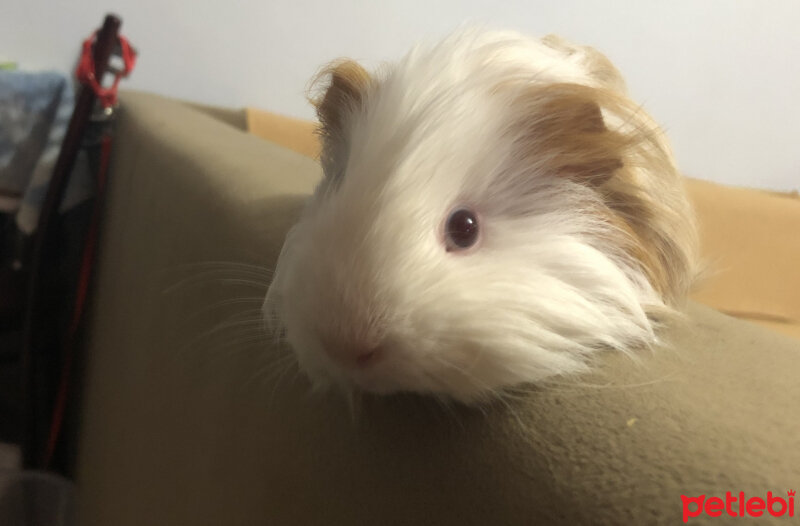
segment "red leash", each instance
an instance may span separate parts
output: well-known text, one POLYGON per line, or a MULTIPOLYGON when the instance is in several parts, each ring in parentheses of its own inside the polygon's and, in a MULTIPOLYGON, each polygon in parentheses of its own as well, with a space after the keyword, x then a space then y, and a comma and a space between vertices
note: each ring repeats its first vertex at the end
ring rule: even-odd
MULTIPOLYGON (((44 457, 44 466, 48 467, 52 461, 61 431, 66 410, 77 336, 84 314, 93 270, 103 202, 111 151, 112 140, 108 128, 101 137, 100 152, 100 161, 96 178, 96 198, 83 249, 72 314, 66 333, 64 343, 64 358, 58 390, 53 411, 49 434, 44 457)), ((82 54, 76 71, 76 75, 81 84, 90 88, 105 109, 112 108, 117 104, 117 93, 119 81, 130 73, 135 65, 136 53, 124 37, 118 36, 124 68, 122 71, 111 71, 115 79, 109 88, 103 88, 96 78, 92 47, 96 38, 96 33, 84 41, 82 54)))

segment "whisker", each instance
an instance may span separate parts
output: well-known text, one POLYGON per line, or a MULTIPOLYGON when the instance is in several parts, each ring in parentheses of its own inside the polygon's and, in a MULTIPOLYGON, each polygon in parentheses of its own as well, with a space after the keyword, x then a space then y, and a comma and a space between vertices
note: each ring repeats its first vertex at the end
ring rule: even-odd
POLYGON ((257 272, 269 275, 274 272, 265 265, 248 263, 240 261, 208 260, 210 261, 203 261, 176 265, 164 270, 167 271, 185 271, 199 269, 226 269, 235 268, 257 272))
POLYGON ((269 280, 261 278, 263 276, 244 276, 236 277, 229 274, 228 277, 213 277, 219 273, 215 273, 206 272, 202 274, 187 277, 169 286, 162 290, 162 295, 167 295, 186 288, 192 285, 205 285, 213 283, 220 284, 245 286, 259 289, 263 289, 265 294, 269 286, 269 280))
POLYGON ((168 294, 193 284, 203 283, 224 282, 230 284, 254 286, 265 289, 271 281, 274 271, 264 266, 234 261, 207 261, 179 265, 160 271, 161 281, 176 281, 163 290, 162 294, 168 294), (181 279, 175 280, 179 274, 191 274, 181 279))
POLYGON ((255 370, 254 374, 245 382, 245 386, 257 384, 263 380, 265 384, 269 382, 274 378, 282 375, 287 367, 291 366, 294 361, 294 357, 288 353, 272 359, 263 364, 255 370))
POLYGON ((187 342, 177 351, 182 354, 187 354, 193 348, 202 347, 199 343, 207 344, 215 342, 219 344, 218 339, 224 337, 225 331, 233 331, 234 336, 248 335, 249 336, 259 336, 265 343, 268 341, 263 330, 263 321, 257 317, 251 318, 235 319, 220 323, 213 327, 196 335, 188 342, 187 342))
POLYGON ((290 377, 295 378, 299 375, 299 371, 298 364, 293 354, 289 354, 289 358, 285 366, 282 371, 278 375, 274 382, 273 388, 271 391, 269 399, 270 406, 274 401, 275 396, 278 390, 278 388, 281 382, 286 375, 287 372, 294 370, 294 374, 290 377))
POLYGON ((605 384, 595 384, 577 381, 566 381, 560 382, 554 379, 546 379, 541 383, 560 388, 563 391, 574 391, 594 389, 594 390, 611 389, 633 389, 646 387, 668 381, 674 378, 678 375, 677 371, 673 371, 660 377, 645 381, 636 383, 618 384, 609 383, 605 384))
MULTIPOLYGON (((480 380, 463 368, 452 362, 436 355, 435 360, 440 364, 453 369, 460 373, 466 380, 481 391, 494 393, 492 397, 488 399, 489 403, 496 401, 502 404, 515 419, 519 425, 521 429, 527 429, 519 415, 509 402, 503 395, 503 393, 498 391, 480 380)), ((482 403, 475 406, 486 416, 488 416, 482 403)))

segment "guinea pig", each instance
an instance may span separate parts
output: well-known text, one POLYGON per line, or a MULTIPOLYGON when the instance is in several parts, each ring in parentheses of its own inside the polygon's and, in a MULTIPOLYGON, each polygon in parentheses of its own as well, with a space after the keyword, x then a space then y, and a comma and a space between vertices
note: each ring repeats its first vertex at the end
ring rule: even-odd
POLYGON ((651 118, 627 96, 624 80, 608 59, 597 51, 551 36, 539 40, 513 33, 466 28, 433 45, 418 45, 399 61, 371 74, 350 59, 333 62, 317 77, 311 99, 319 116, 323 177, 299 219, 287 235, 263 309, 265 317, 287 341, 313 386, 379 393, 411 391, 469 403, 503 393, 507 388, 591 369, 594 355, 603 349, 631 353, 657 343, 659 328, 676 313, 694 278, 698 243, 694 216, 665 136, 651 118))

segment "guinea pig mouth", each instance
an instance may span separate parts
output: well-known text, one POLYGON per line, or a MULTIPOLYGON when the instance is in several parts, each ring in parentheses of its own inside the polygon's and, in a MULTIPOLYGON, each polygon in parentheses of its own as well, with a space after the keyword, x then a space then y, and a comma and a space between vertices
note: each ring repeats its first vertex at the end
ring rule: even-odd
POLYGON ((356 356, 355 361, 356 366, 360 368, 364 368, 368 367, 377 360, 380 352, 379 349, 373 349, 362 352, 356 356))
POLYGON ((363 390, 375 393, 387 393, 397 390, 396 381, 392 373, 395 368, 385 349, 380 347, 354 354, 344 363, 337 359, 340 368, 354 385, 363 390))

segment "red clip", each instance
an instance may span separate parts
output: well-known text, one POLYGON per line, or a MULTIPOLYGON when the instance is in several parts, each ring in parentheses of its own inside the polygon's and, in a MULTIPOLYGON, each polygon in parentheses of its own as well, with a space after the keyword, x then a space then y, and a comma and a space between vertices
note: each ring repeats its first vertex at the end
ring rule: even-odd
POLYGON ((76 71, 76 75, 81 84, 88 85, 94 92, 105 108, 114 106, 117 101, 117 90, 120 79, 127 76, 131 72, 135 65, 136 59, 136 53, 125 38, 121 36, 117 36, 120 46, 124 69, 121 71, 110 71, 114 76, 113 84, 108 88, 103 88, 98 81, 95 75, 95 67, 92 47, 96 37, 96 32, 84 41, 82 53, 76 71))

